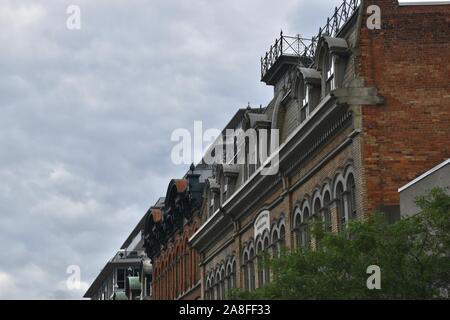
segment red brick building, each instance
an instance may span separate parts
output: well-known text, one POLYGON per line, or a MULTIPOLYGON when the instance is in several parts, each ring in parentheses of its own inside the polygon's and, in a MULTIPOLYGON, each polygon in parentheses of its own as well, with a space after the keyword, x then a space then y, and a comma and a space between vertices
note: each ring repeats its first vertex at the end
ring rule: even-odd
MULTIPOLYGON (((188 241, 198 251, 201 277, 202 299, 224 299, 227 291, 234 287, 252 290, 270 281, 270 271, 264 267, 258 267, 258 260, 266 252, 276 255, 283 246, 314 248, 315 242, 310 235, 307 222, 313 219, 322 219, 333 232, 340 232, 351 219, 362 219, 376 210, 384 211, 392 221, 400 217, 398 188, 427 170, 450 157, 450 39, 450 5, 400 5, 396 0, 346 0, 335 12, 313 40, 281 35, 261 62, 262 81, 274 87, 274 97, 262 111, 247 110, 236 127, 259 130, 265 128, 278 129, 281 142, 280 149, 271 151, 279 155, 279 171, 277 175, 265 176, 260 174, 264 165, 260 163, 256 166, 229 163, 218 165, 213 175, 205 186, 203 201, 211 205, 203 206, 199 215, 203 225, 188 241), (368 7, 377 5, 381 14, 381 29, 368 29, 367 22, 373 13, 368 7)), ((235 146, 236 154, 245 153, 246 159, 259 153, 245 145, 235 146)))
MULTIPOLYGON (((382 30, 369 30, 362 25, 359 32, 357 64, 357 71, 366 86, 376 87, 386 102, 380 106, 366 104, 361 108, 362 158, 364 166, 366 210, 372 210, 385 207, 397 211, 399 203, 398 188, 446 159, 450 157, 450 79, 450 5, 420 5, 398 6, 397 1, 381 0, 364 1, 365 6, 376 4, 381 8, 382 30)), ((368 16, 363 13, 362 22, 368 16)))
POLYGON ((183 179, 175 179, 170 182, 165 196, 159 206, 152 207, 147 214, 144 233, 144 245, 147 256, 151 259, 153 270, 153 277, 152 288, 154 300, 163 300, 184 299, 195 300, 200 298, 200 274, 197 253, 188 244, 188 240, 200 226, 200 218, 199 214, 202 204, 202 195, 205 176, 209 176, 211 171, 208 167, 200 165, 196 167, 192 166, 190 171, 183 179))

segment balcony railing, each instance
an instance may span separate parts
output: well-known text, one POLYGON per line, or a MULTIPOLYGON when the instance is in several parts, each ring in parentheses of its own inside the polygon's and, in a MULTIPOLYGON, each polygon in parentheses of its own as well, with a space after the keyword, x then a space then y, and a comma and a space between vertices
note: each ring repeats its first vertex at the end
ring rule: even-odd
POLYGON ((284 36, 281 30, 280 36, 270 48, 266 53, 264 57, 261 57, 261 76, 262 78, 281 56, 310 57, 312 56, 310 51, 311 45, 311 39, 301 38, 299 34, 297 37, 288 36, 284 36))
POLYGON ((334 14, 330 17, 328 17, 325 25, 319 29, 319 33, 316 39, 320 39, 321 35, 328 35, 333 37, 337 35, 342 28, 350 19, 360 6, 361 0, 344 0, 340 6, 335 8, 334 14))
POLYGON ((264 57, 261 58, 261 78, 263 78, 270 69, 281 56, 296 56, 310 58, 303 61, 310 62, 309 68, 313 63, 316 52, 318 40, 324 35, 335 36, 340 32, 345 25, 352 17, 358 9, 361 3, 361 0, 344 0, 340 6, 335 8, 334 14, 330 17, 327 18, 326 24, 319 29, 319 34, 311 39, 304 39, 299 36, 295 37, 284 36, 281 31, 280 36, 270 48, 264 57))

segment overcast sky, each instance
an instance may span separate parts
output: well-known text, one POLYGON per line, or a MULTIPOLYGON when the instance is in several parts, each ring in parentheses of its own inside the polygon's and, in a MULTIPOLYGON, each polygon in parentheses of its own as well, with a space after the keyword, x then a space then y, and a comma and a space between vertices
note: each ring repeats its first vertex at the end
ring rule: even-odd
POLYGON ((222 128, 239 107, 266 105, 271 98, 272 90, 260 82, 260 58, 282 29, 287 34, 309 37, 315 34, 340 0, 297 0, 275 1, 247 0, 195 1, 139 0, 20 0, 1 0, 0 8, 0 299, 79 299, 104 265, 114 254, 141 217, 159 196, 164 195, 170 178, 181 176, 189 167, 172 165, 170 134, 177 128, 193 129, 194 120, 202 120, 205 128, 222 128), (66 267, 79 264, 83 283, 81 290, 69 290, 66 286, 66 267), (81 7, 81 30, 66 29, 67 7, 73 4, 81 7))

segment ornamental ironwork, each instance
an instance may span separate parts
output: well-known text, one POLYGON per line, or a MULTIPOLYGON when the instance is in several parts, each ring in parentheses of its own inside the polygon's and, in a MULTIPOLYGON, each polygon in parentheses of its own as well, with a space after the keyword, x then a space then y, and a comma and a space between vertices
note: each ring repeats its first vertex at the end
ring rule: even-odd
POLYGON ((300 35, 295 37, 283 35, 283 32, 280 33, 280 37, 275 40, 275 42, 261 59, 261 77, 262 79, 275 63, 283 56, 290 56, 299 57, 299 61, 310 61, 310 65, 306 66, 310 68, 313 64, 318 42, 321 37, 325 35, 334 37, 340 32, 345 25, 353 16, 358 9, 361 3, 361 0, 344 0, 340 6, 335 8, 335 10, 332 16, 327 18, 327 22, 319 30, 318 35, 309 39, 300 37, 300 35), (300 60, 301 57, 308 58, 300 60))

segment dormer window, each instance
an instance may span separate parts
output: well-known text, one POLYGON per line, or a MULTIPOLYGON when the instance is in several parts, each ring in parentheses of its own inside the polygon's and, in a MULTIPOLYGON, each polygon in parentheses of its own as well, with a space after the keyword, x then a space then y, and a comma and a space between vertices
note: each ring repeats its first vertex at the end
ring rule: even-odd
POLYGON ((295 88, 295 98, 297 99, 300 109, 300 124, 307 120, 312 112, 318 104, 320 97, 320 88, 321 78, 320 74, 317 70, 313 69, 305 68, 298 68, 299 73, 296 81, 295 88))
POLYGON ((342 86, 346 65, 346 58, 349 53, 348 45, 346 39, 342 38, 336 38, 327 36, 323 36, 319 43, 318 50, 318 62, 319 70, 321 70, 322 76, 322 97, 324 97, 336 89, 342 86))
POLYGON ((310 88, 309 90, 309 85, 305 84, 304 86, 302 103, 301 112, 301 123, 305 121, 309 116, 309 94, 310 88))
POLYGON ((330 52, 328 55, 328 59, 326 59, 325 63, 326 63, 325 67, 326 75, 326 94, 327 94, 336 89, 335 80, 335 57, 330 52))

